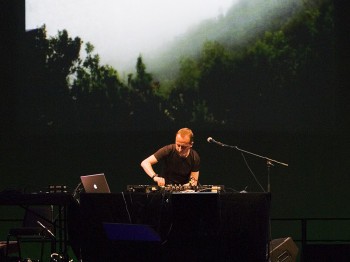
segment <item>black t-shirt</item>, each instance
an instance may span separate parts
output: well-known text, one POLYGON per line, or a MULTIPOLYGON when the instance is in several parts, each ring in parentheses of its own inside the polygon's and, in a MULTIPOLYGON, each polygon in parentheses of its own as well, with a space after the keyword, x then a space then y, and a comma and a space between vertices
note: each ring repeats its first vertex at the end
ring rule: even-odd
POLYGON ((191 172, 195 172, 199 171, 200 163, 200 158, 197 152, 191 148, 189 154, 186 158, 180 157, 176 150, 176 144, 171 144, 166 146, 165 146, 157 151, 154 155, 158 162, 163 163, 163 168, 162 172, 160 176, 165 178, 165 184, 184 184, 189 182, 191 172))

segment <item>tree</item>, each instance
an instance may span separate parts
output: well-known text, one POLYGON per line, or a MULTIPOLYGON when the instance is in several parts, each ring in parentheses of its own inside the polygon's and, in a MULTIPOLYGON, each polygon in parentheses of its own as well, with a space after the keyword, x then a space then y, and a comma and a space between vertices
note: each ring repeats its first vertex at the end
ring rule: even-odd
POLYGON ((77 37, 73 39, 69 37, 67 31, 59 31, 56 37, 47 38, 45 24, 40 28, 27 32, 25 38, 23 47, 22 58, 23 71, 20 86, 21 91, 19 101, 21 125, 25 132, 32 130, 36 132, 45 132, 69 126, 71 122, 69 118, 71 106, 71 100, 69 94, 68 83, 69 75, 73 72, 74 65, 78 62, 81 40, 77 37))
POLYGON ((201 96, 206 102, 210 112, 212 112, 215 120, 223 123, 226 122, 226 116, 227 112, 232 106, 231 100, 232 90, 232 79, 234 76, 235 62, 233 58, 233 53, 226 49, 224 46, 217 42, 206 42, 203 47, 199 61, 199 66, 201 73, 201 78, 199 82, 199 91, 201 96))
POLYGON ((168 116, 171 120, 176 122, 182 125, 187 125, 188 123, 195 124, 210 122, 214 119, 208 110, 205 100, 201 99, 199 95, 199 82, 201 78, 201 72, 200 68, 198 64, 195 60, 188 58, 183 58, 180 62, 180 66, 179 75, 176 80, 175 86, 170 94, 166 112, 168 116))
POLYGON ((76 128, 82 130, 87 128, 95 130, 107 130, 121 128, 126 117, 130 112, 130 101, 126 99, 130 91, 122 82, 119 78, 118 72, 112 67, 108 65, 100 65, 100 59, 98 54, 93 54, 94 46, 88 42, 85 47, 86 55, 85 60, 80 62, 76 69, 74 79, 71 90, 71 95, 75 101, 76 123, 76 128))

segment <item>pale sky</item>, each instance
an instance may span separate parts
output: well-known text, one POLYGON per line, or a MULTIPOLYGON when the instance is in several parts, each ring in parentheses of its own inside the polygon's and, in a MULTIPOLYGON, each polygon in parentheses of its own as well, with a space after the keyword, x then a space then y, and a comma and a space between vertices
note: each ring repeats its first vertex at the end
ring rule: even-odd
POLYGON ((46 24, 48 36, 55 36, 59 30, 66 29, 71 37, 79 36, 84 42, 91 42, 95 47, 95 53, 100 54, 101 64, 109 64, 116 67, 118 71, 130 64, 134 65, 139 54, 157 50, 161 45, 186 32, 188 28, 197 24, 203 19, 214 18, 221 14, 225 14, 228 9, 239 0, 97 0, 26 0, 26 30, 33 29, 46 24), (118 61, 115 66, 111 61, 118 61))

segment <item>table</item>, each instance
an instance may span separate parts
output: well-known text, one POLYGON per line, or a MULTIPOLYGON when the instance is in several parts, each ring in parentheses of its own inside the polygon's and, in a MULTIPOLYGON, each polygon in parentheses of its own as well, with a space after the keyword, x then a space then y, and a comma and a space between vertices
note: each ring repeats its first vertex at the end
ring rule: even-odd
POLYGON ((81 194, 80 199, 81 231, 81 250, 84 261, 110 261, 114 260, 145 261, 151 257, 153 261, 180 260, 186 258, 193 261, 206 261, 212 259, 216 261, 266 261, 266 257, 269 237, 269 217, 271 197, 269 193, 171 193, 163 192, 141 193, 122 192, 107 194, 81 194), (104 223, 132 224, 149 225, 160 235, 161 242, 141 241, 117 241, 108 239, 103 227, 104 223))

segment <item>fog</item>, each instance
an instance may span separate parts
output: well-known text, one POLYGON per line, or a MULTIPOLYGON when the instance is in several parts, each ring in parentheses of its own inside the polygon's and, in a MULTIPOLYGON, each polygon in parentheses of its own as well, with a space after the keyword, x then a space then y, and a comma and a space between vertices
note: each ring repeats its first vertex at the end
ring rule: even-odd
POLYGON ((26 30, 37 28, 45 24, 48 36, 56 36, 58 31, 66 29, 71 37, 80 37, 83 41, 92 43, 95 47, 95 53, 100 54, 101 64, 108 64, 114 67, 120 72, 124 72, 134 66, 139 55, 155 51, 163 45, 171 41, 205 19, 213 18, 224 15, 231 6, 239 0, 121 0, 102 0, 98 1, 92 0, 26 0, 26 30))

